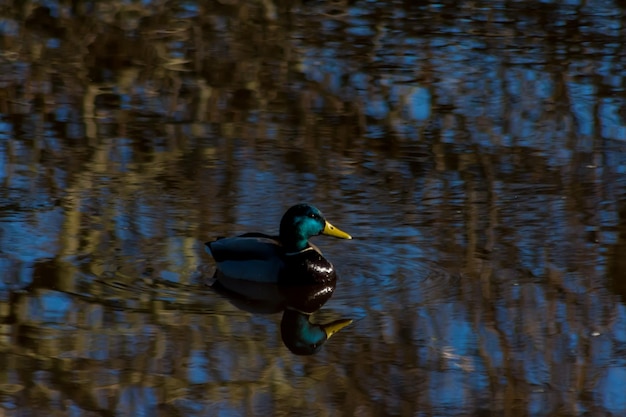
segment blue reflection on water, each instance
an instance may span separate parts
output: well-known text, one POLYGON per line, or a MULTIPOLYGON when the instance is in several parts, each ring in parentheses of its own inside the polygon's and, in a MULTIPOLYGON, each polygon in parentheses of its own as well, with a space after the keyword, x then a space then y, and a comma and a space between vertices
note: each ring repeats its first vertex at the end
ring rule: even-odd
POLYGON ((408 106, 409 110, 409 114, 412 119, 419 120, 427 120, 431 115, 432 98, 430 93, 428 89, 424 88, 416 88, 413 92, 409 97, 409 104, 408 106))
POLYGON ((606 409, 621 416, 626 410, 626 397, 624 394, 624 387, 626 387, 626 367, 624 366, 619 367, 613 366, 609 366, 604 373, 598 382, 598 390, 595 391, 595 395, 604 405, 606 409))
POLYGON ((155 408, 156 404, 158 404, 158 397, 156 394, 156 389, 140 385, 131 385, 126 388, 122 389, 116 409, 116 415, 128 415, 129 410, 131 411, 133 416, 142 417, 150 417, 157 414, 155 408))
POLYGON ((209 362, 206 356, 206 350, 194 350, 190 352, 188 365, 188 379, 190 383, 195 384, 201 384, 206 383, 210 381, 209 372, 208 374, 209 362))
MULTIPOLYGON (((618 342, 626 344, 626 306, 623 304, 618 304, 616 307, 617 315, 616 319, 612 327, 612 335, 618 342)), ((626 357, 623 357, 621 361, 626 361, 626 357)), ((626 365, 626 362, 623 363, 626 365)))
MULTIPOLYGON (((7 215, 0 223, 0 246, 5 254, 10 254, 15 258, 31 264, 41 258, 53 258, 58 252, 59 238, 65 218, 62 208, 47 210, 42 210, 30 215, 24 212, 7 215)), ((30 204, 37 204, 31 200, 30 204)))
POLYGON ((595 89, 594 85, 572 82, 568 82, 567 85, 570 91, 572 103, 571 104, 572 113, 576 116, 578 124, 578 133, 584 135, 590 135, 594 134, 594 121, 595 93, 595 89))
POLYGON ((601 129, 602 137, 606 138, 622 140, 626 140, 626 119, 619 114, 626 104, 626 100, 619 100, 611 98, 600 100, 601 103, 598 111, 600 115, 601 129))
POLYGON ((487 353, 492 367, 500 368, 505 366, 505 356, 502 350, 499 335, 493 328, 482 323, 480 325, 480 343, 487 353))
POLYGON ((52 291, 43 293, 40 297, 29 299, 31 306, 30 310, 38 321, 40 319, 48 323, 65 324, 68 319, 68 315, 74 307, 74 300, 68 294, 59 292, 52 291))
POLYGON ((352 35, 366 37, 371 36, 375 34, 375 30, 368 26, 366 21, 364 20, 359 21, 359 19, 352 19, 356 25, 350 26, 346 29, 346 33, 352 35))
POLYGON ((463 405, 470 406, 472 395, 468 388, 475 386, 475 380, 468 381, 468 374, 459 370, 459 372, 441 371, 432 371, 429 376, 430 394, 430 400, 438 415, 445 414, 448 410, 460 408, 463 409, 463 405))
POLYGON ((49 38, 46 43, 46 46, 51 49, 59 48, 61 45, 61 40, 57 38, 49 38))
POLYGON ((374 97, 366 103, 366 115, 379 119, 384 119, 388 115, 389 111, 389 105, 384 97, 374 97))
POLYGON ((0 18, 0 35, 10 37, 15 37, 19 34, 20 27, 15 20, 9 19, 0 18))

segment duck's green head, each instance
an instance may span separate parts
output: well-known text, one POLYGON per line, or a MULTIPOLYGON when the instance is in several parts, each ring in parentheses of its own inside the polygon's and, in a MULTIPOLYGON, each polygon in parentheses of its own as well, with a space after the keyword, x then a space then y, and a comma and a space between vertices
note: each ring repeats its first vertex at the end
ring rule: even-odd
POLYGON ((285 309, 281 323, 281 335, 284 343, 294 354, 301 355, 311 355, 319 351, 324 343, 335 333, 352 323, 353 319, 341 319, 325 324, 315 324, 310 322, 310 315, 299 312, 295 310, 285 309))
POLYGON ((350 235, 335 227, 325 219, 320 210, 313 206, 308 204, 298 204, 290 208, 284 215, 281 221, 280 228, 280 239, 287 248, 289 250, 299 251, 307 247, 309 238, 321 234, 332 236, 345 239, 352 239, 350 235))

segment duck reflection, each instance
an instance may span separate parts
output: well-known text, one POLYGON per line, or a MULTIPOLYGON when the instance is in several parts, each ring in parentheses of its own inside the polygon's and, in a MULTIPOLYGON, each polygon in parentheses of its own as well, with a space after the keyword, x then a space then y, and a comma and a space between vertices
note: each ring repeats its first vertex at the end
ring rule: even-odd
POLYGON ((299 355, 310 355, 318 352, 326 341, 333 335, 343 328, 352 323, 353 319, 340 319, 324 324, 315 324, 310 321, 311 315, 290 308, 286 308, 283 314, 281 322, 281 335, 283 342, 292 353, 299 355))
POLYGON ((230 278, 217 271, 212 280, 208 283, 211 288, 228 299, 233 305, 242 310, 255 314, 268 314, 282 312, 281 327, 281 335, 284 345, 293 353, 299 355, 310 355, 318 352, 326 341, 337 332, 352 323, 353 319, 340 319, 325 323, 314 323, 311 319, 313 314, 319 310, 331 297, 335 289, 335 282, 326 284, 295 286, 285 286, 268 283, 262 283, 230 278))

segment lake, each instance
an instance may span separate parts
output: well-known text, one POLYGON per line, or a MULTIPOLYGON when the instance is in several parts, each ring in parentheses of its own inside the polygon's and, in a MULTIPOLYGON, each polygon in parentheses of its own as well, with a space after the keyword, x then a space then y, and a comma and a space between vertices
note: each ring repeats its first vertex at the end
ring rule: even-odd
POLYGON ((61 1, 7 2, 0 13, 0 416, 508 416, 626 416, 626 53, 626 8, 618 1, 421 1, 176 0, 133 2, 61 1), (247 232, 277 233, 282 214, 300 201, 316 205, 331 223, 352 235, 352 241, 322 236, 311 239, 334 265, 339 277, 331 297, 308 320, 315 324, 352 319, 313 355, 295 355, 285 343, 282 308, 253 310, 208 286, 216 265, 203 248, 206 241, 247 232))

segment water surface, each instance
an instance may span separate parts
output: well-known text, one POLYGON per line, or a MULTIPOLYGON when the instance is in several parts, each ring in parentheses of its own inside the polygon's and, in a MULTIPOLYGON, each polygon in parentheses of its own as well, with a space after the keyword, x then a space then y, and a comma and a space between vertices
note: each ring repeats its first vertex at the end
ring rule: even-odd
POLYGON ((310 1, 122 3, 52 1, 7 5, 0 11, 0 342, 0 408, 6 416, 52 415, 331 416, 601 416, 626 414, 626 260, 626 100, 624 92, 624 9, 619 2, 315 2, 310 1), (346 317, 356 319, 310 357, 292 355, 280 337, 280 315, 245 312, 202 284, 214 269, 201 244, 208 239, 250 231, 276 232, 283 211, 302 200, 317 205, 332 223, 354 236, 352 242, 319 237, 314 240, 338 269, 339 281, 333 297, 314 317, 318 322, 346 317))

